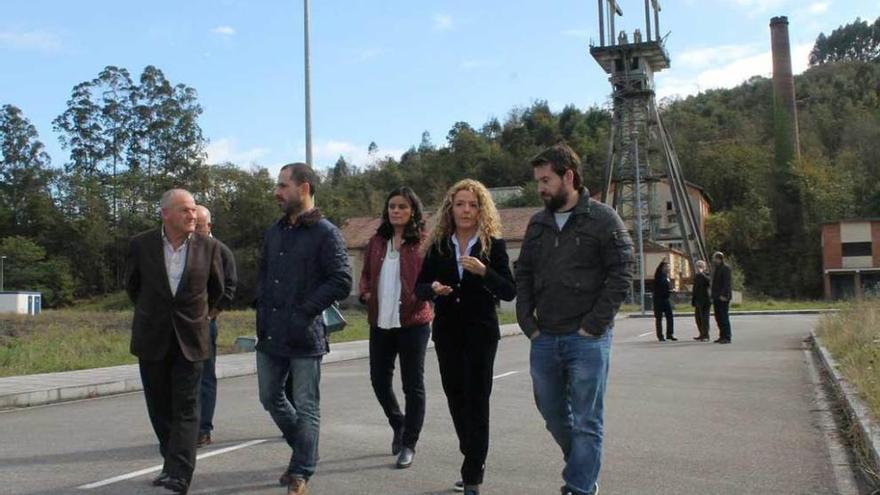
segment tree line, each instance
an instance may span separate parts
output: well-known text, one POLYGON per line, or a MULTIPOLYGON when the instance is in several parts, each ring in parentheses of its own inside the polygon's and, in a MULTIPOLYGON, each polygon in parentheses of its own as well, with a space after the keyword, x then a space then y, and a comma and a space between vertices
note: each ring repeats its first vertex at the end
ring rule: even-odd
MULTIPOLYGON (((242 277, 238 305, 249 304, 263 229, 279 215, 272 197, 274 179, 264 167, 244 169, 234 163, 208 164, 205 152, 206 140, 197 121, 202 112, 195 88, 170 82, 159 68, 148 65, 136 79, 124 68, 108 66, 91 80, 75 85, 65 108, 52 123, 67 156, 61 166, 53 166, 36 131, 20 108, 8 103, 0 108, 0 255, 6 256, 5 288, 43 291, 46 307, 64 306, 82 298, 115 292, 121 288, 123 259, 129 237, 158 223, 158 197, 169 187, 185 187, 214 212, 215 234, 235 251, 242 277)), ((865 34, 865 21, 858 20, 816 40, 810 69, 796 79, 802 157, 785 172, 782 195, 773 156, 772 88, 769 79, 757 76, 739 86, 661 102, 661 112, 679 155, 686 179, 705 188, 713 209, 708 221, 708 246, 732 255, 750 292, 781 297, 816 297, 822 293, 820 223, 844 218, 880 216, 880 81, 876 27, 865 34), (791 230, 778 213, 795 207, 803 214, 799 227, 791 230)), ((565 139, 582 157, 585 186, 597 192, 608 152, 611 117, 609 108, 596 106, 581 110, 573 105, 554 112, 545 101, 537 101, 475 127, 465 121, 454 123, 442 142, 436 144, 428 133, 400 157, 385 156, 374 142, 367 163, 350 163, 341 157, 323 172, 317 205, 338 225, 351 216, 379 215, 386 191, 403 184, 413 187, 428 205, 437 204, 448 185, 463 177, 474 177, 490 187, 523 185, 526 194, 502 206, 540 205, 527 160, 543 148, 565 139)))

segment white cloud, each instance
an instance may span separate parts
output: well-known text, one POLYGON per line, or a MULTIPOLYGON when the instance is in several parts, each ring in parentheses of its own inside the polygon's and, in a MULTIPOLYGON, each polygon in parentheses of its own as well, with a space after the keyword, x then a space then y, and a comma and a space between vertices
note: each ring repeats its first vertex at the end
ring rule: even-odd
POLYGON ((213 34, 222 36, 229 37, 236 35, 236 31, 233 27, 226 25, 222 25, 213 28, 209 31, 213 34))
POLYGON ((816 15, 824 14, 828 9, 830 4, 827 2, 819 1, 811 4, 808 8, 809 13, 816 15))
POLYGON ((700 68, 712 65, 723 64, 746 57, 755 53, 760 50, 760 45, 756 44, 747 44, 743 45, 723 45, 715 47, 698 48, 688 50, 676 56, 675 62, 686 68, 700 68))
MULTIPOLYGON (((369 144, 356 144, 348 141, 332 140, 316 142, 313 148, 313 160, 317 168, 332 167, 340 156, 344 157, 348 163, 361 167, 371 165, 376 161, 389 156, 399 159, 406 150, 393 148, 389 149, 379 147, 377 152, 373 156, 368 153, 369 144)), ((301 150, 301 155, 305 156, 304 146, 301 150)))
POLYGON ((257 147, 245 150, 238 150, 238 140, 234 138, 221 138, 208 144, 206 151, 208 158, 208 163, 214 164, 230 162, 240 166, 249 165, 266 156, 272 151, 268 148, 264 147, 257 147))
MULTIPOLYGON (((686 96, 711 89, 722 88, 729 88, 739 85, 754 76, 772 77, 772 59, 770 51, 745 56, 739 59, 730 61, 721 67, 698 72, 690 76, 672 72, 668 73, 661 73, 656 76, 658 97, 662 98, 670 96, 686 96)), ((794 45, 792 52, 792 69, 794 74, 798 74, 804 71, 808 66, 809 55, 813 43, 794 45)))
POLYGON ((42 31, 28 31, 24 32, 16 31, 0 31, 0 46, 5 46, 21 50, 34 50, 49 53, 58 52, 62 46, 59 36, 53 33, 42 31))
POLYGON ((451 30, 453 26, 453 19, 451 15, 445 14, 435 14, 433 18, 433 30, 438 31, 444 31, 451 30))

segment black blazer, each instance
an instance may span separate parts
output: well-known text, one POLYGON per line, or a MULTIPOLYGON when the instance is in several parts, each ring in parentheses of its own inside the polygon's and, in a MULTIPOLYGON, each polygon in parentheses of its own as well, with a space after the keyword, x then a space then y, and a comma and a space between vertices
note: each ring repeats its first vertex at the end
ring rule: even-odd
POLYGON ((697 307, 706 307, 711 305, 710 286, 710 275, 706 272, 705 272, 695 274, 693 283, 692 306, 697 307))
POLYGON ((500 338, 496 306, 499 299, 510 301, 516 297, 516 288, 509 265, 509 259, 504 240, 492 238, 489 260, 481 254, 481 245, 479 241, 473 246, 469 254, 483 262, 487 268, 485 276, 481 277, 466 271, 459 277, 454 245, 450 238, 445 241, 442 250, 434 243, 429 248, 416 284, 415 293, 420 299, 434 301, 435 317, 433 324, 433 340, 437 342, 447 339, 462 340, 467 334, 468 338, 495 340, 500 338), (436 296, 430 285, 435 281, 453 287, 453 292, 447 296, 436 296))
POLYGON ((216 240, 199 234, 194 234, 190 237, 185 266, 176 294, 172 294, 165 266, 161 227, 136 235, 131 239, 126 266, 125 280, 127 293, 135 305, 130 348, 131 353, 145 361, 159 361, 165 357, 173 334, 176 338, 186 359, 193 362, 208 359, 211 355, 209 327, 209 311, 216 307, 224 292, 224 274, 219 244, 216 240))

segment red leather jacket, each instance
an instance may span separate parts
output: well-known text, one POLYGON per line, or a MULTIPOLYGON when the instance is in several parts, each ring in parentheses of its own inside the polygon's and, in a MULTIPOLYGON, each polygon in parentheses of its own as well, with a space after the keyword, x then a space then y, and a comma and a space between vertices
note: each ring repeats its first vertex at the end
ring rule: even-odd
MULTIPOLYGON (((418 326, 430 323, 433 318, 433 312, 428 302, 420 300, 416 297, 414 291, 417 279, 421 270, 423 259, 419 243, 405 242, 400 249, 400 271, 401 283, 400 322, 402 327, 418 326)), ((371 238, 366 249, 359 285, 359 296, 363 303, 365 293, 371 293, 371 298, 366 302, 368 310, 368 321, 371 326, 376 326, 378 315, 378 297, 380 273, 386 254, 388 240, 377 234, 371 238)))

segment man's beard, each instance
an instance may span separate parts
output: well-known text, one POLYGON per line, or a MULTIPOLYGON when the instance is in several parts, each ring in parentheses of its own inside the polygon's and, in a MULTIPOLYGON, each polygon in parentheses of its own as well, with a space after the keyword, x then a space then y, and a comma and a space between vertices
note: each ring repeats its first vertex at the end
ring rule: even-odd
POLYGON ((548 198, 542 196, 542 200, 543 200, 547 208, 553 212, 557 212, 561 208, 568 202, 569 196, 568 192, 563 189, 556 194, 552 195, 548 198))
POLYGON ((280 208, 286 216, 290 216, 294 214, 299 213, 301 209, 301 203, 295 200, 287 200, 282 203, 278 204, 280 208))

